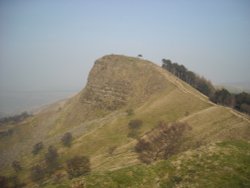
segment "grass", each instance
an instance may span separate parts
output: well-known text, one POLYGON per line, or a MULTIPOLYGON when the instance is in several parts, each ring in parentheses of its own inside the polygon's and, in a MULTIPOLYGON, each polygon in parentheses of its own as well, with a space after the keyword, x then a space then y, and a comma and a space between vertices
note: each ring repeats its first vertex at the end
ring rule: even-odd
POLYGON ((111 172, 93 173, 85 177, 76 179, 75 181, 80 181, 84 182, 85 186, 89 188, 102 187, 108 187, 110 188, 115 187, 167 187, 203 187, 250 187, 250 144, 243 141, 226 141, 211 145, 177 155, 165 161, 160 161, 150 165, 142 165, 142 164, 117 170, 111 172))
MULTIPOLYGON (((24 168, 20 175, 21 179, 30 182, 29 175, 31 166, 43 160, 44 154, 50 144, 57 146, 60 156, 60 162, 64 165, 66 160, 76 155, 88 155, 91 160, 92 171, 90 175, 73 180, 63 179, 62 186, 68 186, 82 180, 89 187, 123 187, 160 187, 182 185, 199 186, 194 182, 211 187, 210 183, 214 177, 219 185, 225 185, 227 181, 237 186, 237 182, 242 182, 247 185, 247 180, 243 179, 247 173, 247 159, 242 160, 226 155, 228 151, 233 156, 240 157, 240 154, 247 155, 243 151, 249 151, 248 145, 240 142, 223 142, 213 147, 226 153, 224 157, 230 162, 227 163, 222 159, 223 153, 207 153, 203 150, 190 151, 195 157, 188 157, 188 149, 195 149, 199 146, 229 139, 237 139, 250 140, 250 128, 249 123, 231 113, 228 109, 213 105, 203 96, 186 84, 152 64, 136 58, 129 58, 128 66, 112 64, 115 69, 111 71, 107 70, 108 78, 104 78, 105 74, 100 77, 95 76, 102 67, 91 72, 93 82, 108 83, 112 79, 130 79, 129 81, 134 82, 133 89, 134 95, 131 95, 127 104, 115 111, 98 110, 81 103, 80 96, 84 94, 84 89, 80 94, 69 100, 63 105, 54 105, 38 114, 16 129, 16 134, 0 143, 0 151, 6 153, 4 161, 12 162, 13 150, 19 155, 24 168), (181 152, 187 151, 171 158, 167 161, 162 161, 149 166, 141 165, 134 150, 136 139, 127 137, 129 131, 128 124, 131 119, 139 119, 143 120, 143 125, 139 130, 139 137, 149 131, 161 121, 170 122, 185 121, 193 128, 185 135, 181 152), (60 141, 62 135, 69 131, 73 136, 73 142, 71 148, 63 147, 60 141), (220 169, 217 164, 228 164, 231 162, 235 164, 234 168, 237 169, 237 163, 242 166, 231 175, 224 169, 220 169), (32 146, 39 141, 44 141, 45 149, 35 157, 31 153, 32 146), (182 158, 180 169, 176 169, 175 162, 182 158), (112 154, 108 152, 111 146, 117 147, 112 154), (133 109, 133 115, 128 116, 126 110, 133 109), (187 155, 187 159, 180 157, 187 155), (134 68, 139 71, 133 72, 134 68), (242 171, 243 177, 239 175, 242 171), (200 157, 196 162, 195 158, 200 157)), ((6 166, 0 169, 1 174, 13 175, 13 170, 6 166)), ((43 186, 56 187, 52 179, 48 178, 43 186)), ((123 61, 125 57, 116 57, 118 62, 123 61)), ((108 56, 104 64, 112 60, 108 56)))

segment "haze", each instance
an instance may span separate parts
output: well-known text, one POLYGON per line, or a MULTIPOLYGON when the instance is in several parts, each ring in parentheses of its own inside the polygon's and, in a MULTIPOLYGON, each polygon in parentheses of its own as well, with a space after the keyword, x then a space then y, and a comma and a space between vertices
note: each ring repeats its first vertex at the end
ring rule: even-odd
MULTIPOLYGON (((75 92, 79 91, 84 87, 89 72, 95 60, 104 55, 113 53, 134 56, 142 53, 143 57, 161 65, 161 58, 167 58, 184 65, 189 69, 204 76, 215 84, 231 82, 250 82, 250 62, 250 2, 246 0, 233 1, 229 0, 211 1, 140 1, 136 0, 120 1, 111 0, 103 1, 83 1, 53 0, 33 1, 1 0, 0 5, 0 92, 35 91, 70 91, 75 92)), ((6 101, 6 98, 0 96, 0 102, 6 101)))

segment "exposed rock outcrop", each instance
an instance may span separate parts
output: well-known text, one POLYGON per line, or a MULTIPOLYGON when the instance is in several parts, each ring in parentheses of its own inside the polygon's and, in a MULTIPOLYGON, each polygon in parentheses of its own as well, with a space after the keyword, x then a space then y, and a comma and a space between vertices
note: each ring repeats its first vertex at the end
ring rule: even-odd
POLYGON ((142 60, 138 58, 135 58, 118 55, 109 55, 101 58, 96 61, 94 66, 89 75, 88 82, 85 88, 82 92, 80 98, 80 102, 84 105, 89 105, 100 109, 109 110, 115 110, 127 105, 136 104, 144 101, 154 93, 164 89, 167 87, 164 77, 158 73, 156 69, 153 69, 155 65, 148 61, 142 60))

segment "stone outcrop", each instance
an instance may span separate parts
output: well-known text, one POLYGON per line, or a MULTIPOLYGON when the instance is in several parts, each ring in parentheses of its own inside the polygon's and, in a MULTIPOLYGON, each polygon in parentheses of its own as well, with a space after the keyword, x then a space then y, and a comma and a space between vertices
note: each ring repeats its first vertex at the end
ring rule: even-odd
POLYGON ((82 92, 80 98, 80 102, 81 104, 107 110, 115 110, 120 108, 126 105, 131 104, 137 103, 145 101, 148 97, 154 93, 167 87, 165 80, 162 75, 160 75, 154 67, 155 65, 150 62, 137 58, 128 57, 119 55, 109 55, 101 58, 97 60, 89 75, 87 84, 85 88, 82 92))

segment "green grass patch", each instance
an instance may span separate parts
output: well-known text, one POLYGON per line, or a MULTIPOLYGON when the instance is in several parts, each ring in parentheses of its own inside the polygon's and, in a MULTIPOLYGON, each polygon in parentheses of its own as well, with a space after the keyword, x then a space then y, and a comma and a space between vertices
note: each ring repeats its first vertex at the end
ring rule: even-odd
POLYGON ((192 187, 250 187, 250 156, 249 152, 250 144, 243 141, 229 141, 219 143, 214 146, 214 151, 204 147, 202 149, 190 151, 192 152, 188 155, 184 153, 173 157, 168 160, 160 161, 150 165, 138 165, 117 170, 111 172, 95 173, 89 175, 84 178, 84 181, 87 187, 166 187, 175 187, 177 186, 192 187), (178 160, 179 165, 175 165, 178 160))

